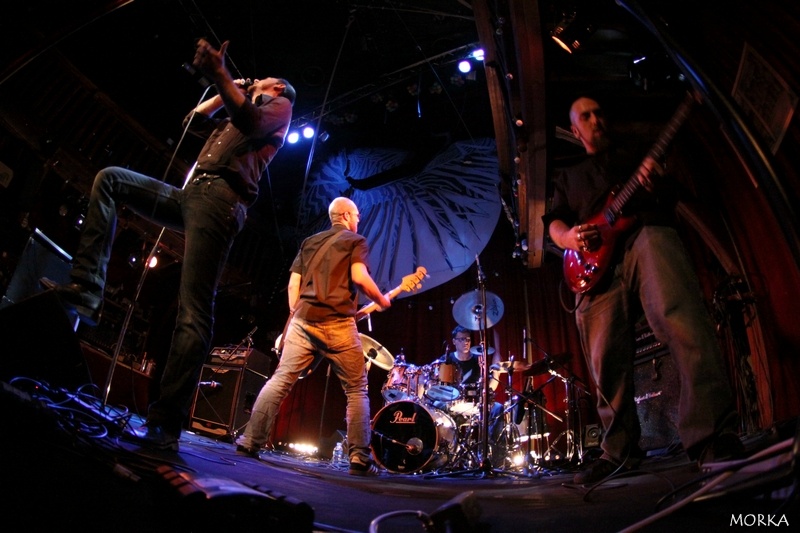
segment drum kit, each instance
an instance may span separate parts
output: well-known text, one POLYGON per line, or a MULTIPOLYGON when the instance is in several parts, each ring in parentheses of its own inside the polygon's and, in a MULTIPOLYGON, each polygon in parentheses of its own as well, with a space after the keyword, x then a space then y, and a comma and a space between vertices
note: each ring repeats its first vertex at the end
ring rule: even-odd
MULTIPOLYGON (((459 369, 456 365, 439 361, 420 366, 407 363, 402 353, 395 358, 384 346, 367 336, 361 335, 367 365, 374 364, 389 373, 380 391, 386 405, 373 416, 371 445, 375 459, 387 471, 399 474, 414 474, 425 473, 426 477, 458 475, 462 473, 531 475, 532 442, 542 434, 540 418, 547 414, 562 422, 563 418, 541 406, 541 389, 560 375, 555 369, 566 361, 566 356, 545 359, 531 363, 511 360, 489 365, 495 350, 490 347, 484 351, 487 328, 493 326, 502 318, 504 307, 501 299, 483 288, 480 269, 478 265, 481 289, 464 294, 453 304, 453 315, 457 323, 468 330, 480 332, 480 342, 470 350, 481 362, 481 375, 478 383, 462 384, 459 369), (521 373, 530 385, 534 376, 550 373, 552 377, 545 384, 534 390, 516 391, 512 385, 513 373, 521 373), (491 443, 489 437, 489 409, 494 402, 495 392, 501 385, 508 396, 501 413, 495 415, 491 443), (527 428, 522 425, 520 413, 527 413, 527 428)), ((569 409, 565 416, 570 420, 569 409)))
MULTIPOLYGON (((459 368, 456 364, 439 361, 420 366, 408 363, 402 353, 395 358, 384 346, 367 336, 360 335, 367 363, 376 365, 389 373, 380 391, 386 405, 373 416, 371 444, 376 461, 389 472, 401 474, 451 475, 464 472, 481 472, 487 463, 490 469, 515 468, 515 456, 524 452, 524 440, 514 419, 515 408, 520 400, 516 395, 504 404, 491 444, 484 437, 489 425, 487 404, 494 404, 494 392, 500 385, 511 391, 511 376, 515 371, 530 375, 546 372, 547 368, 509 360, 490 367, 484 361, 495 354, 494 348, 483 349, 483 342, 471 348, 472 355, 478 357, 482 367, 481 378, 477 383, 462 384, 459 368), (502 383, 504 374, 509 376, 507 383, 502 383), (484 376, 489 378, 484 388, 484 376)), ((473 331, 480 327, 485 314, 487 324, 495 325, 503 315, 503 303, 495 294, 486 293, 486 306, 481 303, 482 295, 475 291, 464 295, 455 302, 453 312, 456 322, 473 331)))

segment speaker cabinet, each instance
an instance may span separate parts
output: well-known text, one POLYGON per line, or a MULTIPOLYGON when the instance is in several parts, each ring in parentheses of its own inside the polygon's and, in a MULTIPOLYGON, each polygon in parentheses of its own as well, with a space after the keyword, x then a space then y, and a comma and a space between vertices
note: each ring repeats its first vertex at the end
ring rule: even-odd
POLYGON ((679 441, 677 430, 680 383, 677 369, 669 352, 663 349, 646 356, 636 358, 634 371, 635 387, 635 399, 642 432, 639 444, 642 450, 647 451, 666 448, 679 441))
POLYGON ((268 356, 256 350, 245 349, 244 357, 236 357, 224 358, 221 362, 218 354, 222 349, 213 350, 208 363, 203 366, 191 413, 190 430, 223 440, 232 440, 243 430, 249 419, 252 406, 259 392, 268 379, 269 365, 268 356))
POLYGON ((0 308, 7 307, 39 293, 43 290, 39 283, 39 278, 46 277, 60 283, 66 283, 70 281, 69 273, 71 268, 71 256, 58 246, 38 229, 35 229, 26 243, 0 304, 0 308))
POLYGON ((7 382, 16 377, 24 377, 45 382, 51 386, 63 387, 72 390, 91 383, 89 369, 82 352, 80 344, 67 313, 57 295, 52 291, 45 291, 0 309, 0 346, 2 346, 2 358, 0 358, 0 379, 7 382))

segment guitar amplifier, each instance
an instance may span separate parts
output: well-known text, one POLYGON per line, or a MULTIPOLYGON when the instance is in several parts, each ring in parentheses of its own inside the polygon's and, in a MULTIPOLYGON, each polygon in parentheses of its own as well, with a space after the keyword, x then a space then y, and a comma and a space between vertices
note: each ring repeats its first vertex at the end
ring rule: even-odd
POLYGON ((207 362, 210 365, 244 366, 249 356, 253 350, 251 348, 241 347, 215 347, 210 351, 207 362))
POLYGON ((218 439, 232 441, 248 422, 254 400, 269 377, 270 356, 252 348, 213 348, 208 357, 208 363, 203 366, 200 379, 195 394, 190 417, 190 430, 218 439))
POLYGON ((667 346, 658 341, 647 324, 636 329, 636 355, 634 369, 635 401, 641 428, 640 448, 644 451, 664 449, 680 441, 677 433, 678 405, 680 393, 680 382, 677 368, 667 346))

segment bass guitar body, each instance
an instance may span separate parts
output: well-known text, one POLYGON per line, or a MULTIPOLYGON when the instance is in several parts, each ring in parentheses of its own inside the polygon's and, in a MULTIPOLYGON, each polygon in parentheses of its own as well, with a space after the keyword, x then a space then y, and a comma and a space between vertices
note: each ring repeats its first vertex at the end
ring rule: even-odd
POLYGON ((618 240, 632 229, 636 222, 635 217, 624 217, 614 218, 611 214, 610 209, 614 199, 614 193, 608 197, 605 208, 582 224, 596 225, 600 236, 601 245, 598 249, 591 251, 579 251, 568 249, 564 251, 563 266, 564 278, 571 291, 577 294, 587 293, 597 286, 605 277, 613 261, 618 240))

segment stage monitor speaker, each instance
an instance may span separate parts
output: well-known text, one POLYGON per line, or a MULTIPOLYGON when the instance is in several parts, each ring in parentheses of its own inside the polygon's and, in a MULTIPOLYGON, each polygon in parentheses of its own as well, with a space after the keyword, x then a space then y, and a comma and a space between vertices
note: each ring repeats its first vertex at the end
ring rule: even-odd
POLYGON ((0 360, 0 379, 7 382, 16 377, 25 377, 44 382, 54 387, 61 387, 74 390, 78 387, 91 383, 89 369, 82 352, 79 341, 74 331, 68 315, 57 295, 52 291, 45 291, 0 309, 0 344, 3 354, 0 360))
POLYGON ((0 304, 0 308, 12 305, 43 291, 39 283, 39 278, 46 277, 60 283, 66 283, 70 281, 69 273, 71 266, 72 257, 39 230, 35 229, 26 243, 10 281, 0 304))
POLYGON ((244 365, 207 364, 203 366, 190 417, 190 430, 223 440, 233 440, 243 429, 250 417, 251 409, 256 397, 268 378, 269 361, 267 355, 257 350, 251 350, 244 365))
POLYGON ((663 449, 680 441, 677 432, 678 412, 678 405, 680 393, 680 382, 677 369, 671 355, 665 349, 644 357, 637 358, 634 369, 635 391, 635 399, 642 432, 639 445, 643 451, 663 449))

